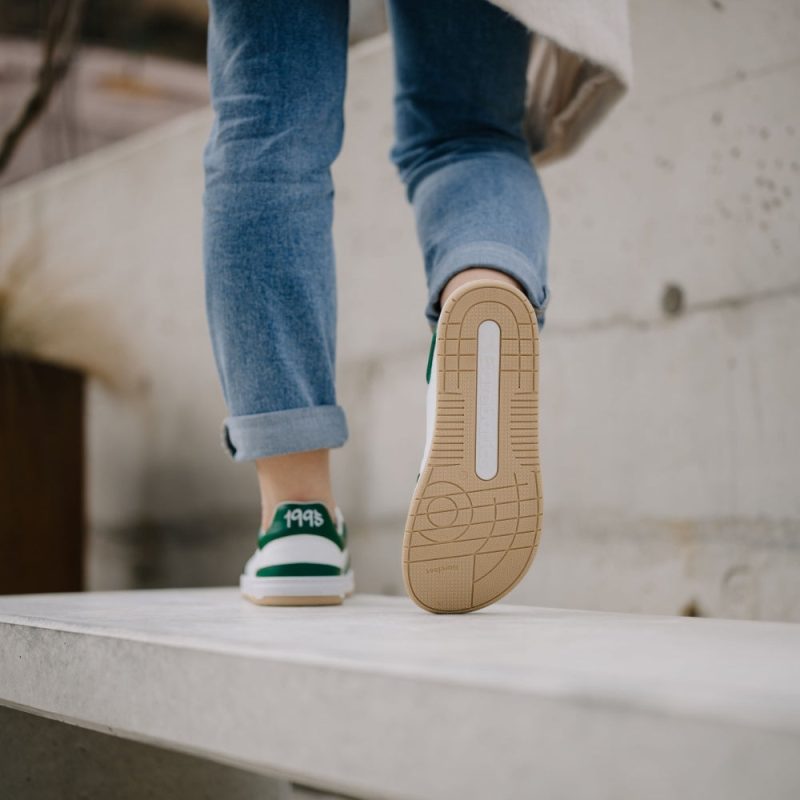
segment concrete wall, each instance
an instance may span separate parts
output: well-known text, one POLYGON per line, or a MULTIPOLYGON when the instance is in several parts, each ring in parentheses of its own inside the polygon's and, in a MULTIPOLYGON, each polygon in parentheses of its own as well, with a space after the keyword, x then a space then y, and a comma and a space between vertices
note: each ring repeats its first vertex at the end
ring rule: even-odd
MULTIPOLYGON (((543 173, 553 216, 552 271, 553 301, 543 339, 542 410, 546 522, 540 557, 514 599, 546 604, 751 617, 800 618, 800 591, 796 577, 800 561, 800 419, 800 357, 793 326, 800 307, 800 229, 798 225, 800 118, 797 47, 800 24, 796 4, 789 2, 707 4, 636 2, 632 3, 636 73, 635 92, 576 157, 543 173)), ((352 144, 339 165, 339 175, 348 181, 343 208, 354 193, 382 201, 341 222, 343 382, 349 407, 358 409, 351 447, 341 455, 340 471, 347 507, 359 510, 370 566, 396 558, 398 532, 417 465, 422 424, 422 334, 407 320, 418 318, 420 258, 407 231, 409 219, 390 171, 378 166, 387 144, 389 63, 376 51, 370 67, 354 75, 352 90, 374 109, 350 134, 352 144), (393 297, 391 315, 364 302, 380 293, 393 297), (375 168, 357 173, 358 165, 374 159, 375 168)), ((399 588, 397 573, 371 566, 366 578, 368 589, 399 588)))
MULTIPOLYGON (((800 620, 800 491, 799 353, 794 334, 800 306, 799 147, 800 14, 791 0, 707 3, 636 0, 632 2, 637 86, 630 97, 576 156, 543 172, 553 217, 552 302, 543 338, 542 413, 546 520, 540 556, 513 600, 545 605, 800 620)), ((219 445, 219 422, 224 413, 205 330, 200 265, 200 155, 210 118, 204 111, 5 191, 0 202, 0 293, 7 297, 0 322, 0 342, 97 374, 90 396, 90 461, 93 586, 232 583, 252 545, 258 511, 251 468, 230 463, 219 445), (47 298, 48 322, 42 326, 41 298, 47 298)), ((351 442, 335 456, 337 494, 355 532, 354 555, 360 590, 399 592, 402 525, 421 454, 424 420, 424 373, 429 334, 423 318, 424 280, 411 217, 387 154, 391 141, 391 67, 389 42, 379 38, 352 51, 345 150, 336 165, 340 322, 340 393, 351 423, 351 442)))
POLYGON ((347 800, 342 797, 292 784, 286 779, 254 773, 187 754, 117 737, 115 732, 100 732, 37 716, 10 707, 0 707, 0 786, 5 796, 19 800, 69 800, 112 797, 116 800, 142 800, 146 798, 169 798, 173 800, 332 800, 347 800))
POLYGON ((121 800, 141 800, 146 797, 182 800, 208 800, 223 797, 227 800, 296 800, 289 783, 249 773, 184 754, 170 751, 25 713, 15 709, 0 707, 0 785, 5 796, 25 800, 64 800, 111 797, 121 800))

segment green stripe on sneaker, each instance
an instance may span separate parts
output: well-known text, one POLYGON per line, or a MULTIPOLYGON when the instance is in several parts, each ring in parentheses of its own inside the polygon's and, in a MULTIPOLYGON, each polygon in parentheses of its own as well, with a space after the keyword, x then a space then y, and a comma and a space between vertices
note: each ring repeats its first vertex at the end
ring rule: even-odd
POLYGON ((431 375, 433 366, 433 362, 436 340, 436 330, 434 330, 431 341, 430 346, 427 365, 426 370, 426 382, 430 384, 431 375))
POLYGON ((256 577, 305 577, 338 576, 342 574, 342 570, 334 565, 298 562, 265 567, 258 569, 256 573, 256 577))

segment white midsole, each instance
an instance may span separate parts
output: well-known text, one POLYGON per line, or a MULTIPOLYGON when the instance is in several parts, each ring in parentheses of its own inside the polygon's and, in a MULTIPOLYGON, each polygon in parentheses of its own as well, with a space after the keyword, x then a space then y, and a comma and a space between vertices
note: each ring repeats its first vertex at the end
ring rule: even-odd
POLYGON ((278 577, 264 577, 240 575, 240 588, 243 593, 254 598, 303 596, 337 596, 344 597, 354 591, 354 581, 353 570, 344 575, 338 576, 278 577))

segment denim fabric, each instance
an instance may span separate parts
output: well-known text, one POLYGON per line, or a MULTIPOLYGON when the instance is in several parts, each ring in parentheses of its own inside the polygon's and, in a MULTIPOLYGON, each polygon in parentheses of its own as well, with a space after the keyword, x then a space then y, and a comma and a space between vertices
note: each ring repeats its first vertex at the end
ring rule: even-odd
MULTIPOLYGON (((209 71, 215 121, 205 152, 204 239, 207 310, 213 348, 230 416, 225 421, 225 443, 236 460, 342 445, 347 437, 346 421, 335 394, 335 266, 331 232, 333 193, 330 166, 341 149, 349 9, 347 0, 210 0, 209 71)), ((489 266, 510 274, 520 283, 540 315, 547 303, 546 260, 549 223, 545 199, 522 132, 526 71, 531 35, 520 23, 485 0, 389 0, 396 63, 395 144, 391 153, 414 209, 428 283, 427 319, 434 325, 439 312, 438 295, 451 276, 470 266, 489 266)))

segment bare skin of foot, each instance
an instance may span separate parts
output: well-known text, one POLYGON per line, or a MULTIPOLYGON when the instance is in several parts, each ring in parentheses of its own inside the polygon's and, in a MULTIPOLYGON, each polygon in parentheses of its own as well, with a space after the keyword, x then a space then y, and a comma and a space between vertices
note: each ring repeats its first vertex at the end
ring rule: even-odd
MULTIPOLYGON (((335 504, 330 475, 329 450, 321 449, 263 458, 256 460, 256 467, 261 498, 262 516, 262 530, 270 525, 275 508, 279 503, 287 500, 324 502, 333 519, 335 504)), ((518 282, 507 274, 490 268, 475 267, 463 270, 452 277, 441 292, 440 303, 444 304, 451 294, 462 285, 475 280, 489 279, 501 281, 517 288, 521 288, 518 282)))
POLYGON ((281 502, 289 500, 298 501, 313 501, 324 502, 333 519, 335 504, 330 476, 329 450, 321 449, 257 459, 256 464, 262 507, 262 529, 266 529, 271 523, 275 507, 281 502))

